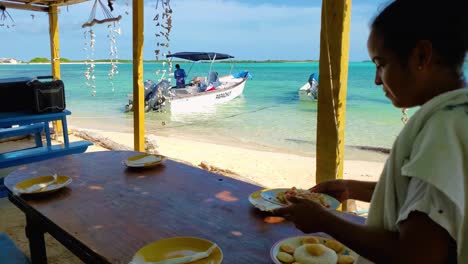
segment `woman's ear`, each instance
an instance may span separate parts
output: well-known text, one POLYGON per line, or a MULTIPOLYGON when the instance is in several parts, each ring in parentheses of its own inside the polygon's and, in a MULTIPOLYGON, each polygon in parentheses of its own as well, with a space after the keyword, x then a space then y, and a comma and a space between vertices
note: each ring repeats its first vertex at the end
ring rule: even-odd
POLYGON ((425 40, 421 40, 417 42, 412 54, 413 60, 414 65, 418 71, 421 71, 428 68, 428 67, 433 61, 433 50, 432 43, 429 41, 425 40))

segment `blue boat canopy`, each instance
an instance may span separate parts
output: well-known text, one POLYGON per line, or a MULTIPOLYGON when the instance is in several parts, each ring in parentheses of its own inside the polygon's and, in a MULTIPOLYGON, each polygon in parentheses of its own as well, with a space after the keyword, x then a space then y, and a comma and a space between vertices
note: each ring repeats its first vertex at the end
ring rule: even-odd
POLYGON ((216 59, 214 60, 219 60, 231 58, 235 58, 233 56, 226 54, 214 52, 177 52, 179 53, 170 54, 166 56, 168 58, 173 57, 185 59, 192 61, 211 60, 216 59))

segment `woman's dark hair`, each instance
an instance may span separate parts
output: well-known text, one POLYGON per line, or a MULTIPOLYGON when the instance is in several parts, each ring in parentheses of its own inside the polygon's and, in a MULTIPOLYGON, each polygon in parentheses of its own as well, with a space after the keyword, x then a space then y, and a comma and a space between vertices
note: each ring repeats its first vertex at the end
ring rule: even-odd
POLYGON ((176 69, 179 69, 181 67, 179 66, 181 65, 177 64, 175 65, 176 69))
POLYGON ((416 43, 421 40, 426 40, 431 42, 433 48, 440 58, 440 62, 450 67, 460 73, 468 47, 468 27, 467 23, 468 19, 468 0, 395 0, 388 5, 371 23, 371 29, 374 33, 383 38, 385 47, 396 53, 403 64, 407 62, 412 50, 416 47, 416 43))

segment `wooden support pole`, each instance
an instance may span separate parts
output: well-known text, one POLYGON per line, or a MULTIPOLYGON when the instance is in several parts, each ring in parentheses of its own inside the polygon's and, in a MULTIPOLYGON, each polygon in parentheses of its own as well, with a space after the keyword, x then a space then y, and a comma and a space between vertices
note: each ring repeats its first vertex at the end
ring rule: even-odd
MULTIPOLYGON (((58 14, 58 6, 50 6, 48 14, 49 14, 49 33, 50 41, 51 59, 52 75, 54 80, 57 80, 61 78, 60 65, 60 48, 59 37, 58 14)), ((62 121, 54 121, 53 123, 54 131, 54 136, 56 140, 62 132, 62 121)))
POLYGON ((50 40, 51 60, 52 74, 54 79, 61 79, 60 64, 60 51, 59 38, 58 15, 58 10, 57 6, 50 6, 49 11, 49 34, 50 40))
POLYGON ((135 151, 145 151, 144 122, 144 108, 145 104, 144 99, 143 72, 143 53, 144 31, 144 0, 133 0, 133 100, 134 122, 134 147, 135 151))
POLYGON ((344 144, 345 115, 348 71, 349 49, 349 41, 351 6, 351 0, 323 0, 322 5, 321 30, 319 77, 319 83, 318 104, 316 162, 317 165, 316 176, 317 183, 327 180, 342 178, 343 174, 344 144))

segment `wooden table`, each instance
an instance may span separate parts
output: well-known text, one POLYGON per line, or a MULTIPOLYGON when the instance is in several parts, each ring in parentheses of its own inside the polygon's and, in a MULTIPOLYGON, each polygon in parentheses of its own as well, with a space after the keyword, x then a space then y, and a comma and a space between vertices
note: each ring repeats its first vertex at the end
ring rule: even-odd
POLYGON ((25 179, 37 176, 37 168, 47 166, 52 168, 60 174, 69 176, 74 180, 69 187, 42 197, 17 196, 9 191, 9 199, 25 213, 27 218, 26 232, 29 239, 33 264, 47 262, 44 243, 43 232, 50 234, 86 263, 128 263, 137 250, 149 243, 161 239, 178 236, 193 236, 208 239, 218 244, 224 255, 223 263, 271 263, 270 249, 276 241, 289 236, 302 235, 290 222, 271 224, 264 222, 267 215, 254 208, 248 201, 248 196, 261 187, 209 172, 168 159, 160 166, 150 169, 137 171, 127 169, 122 165, 121 161, 138 153, 129 151, 106 151, 71 155, 25 166, 11 173, 5 180, 5 184, 10 191, 16 183, 25 179))

